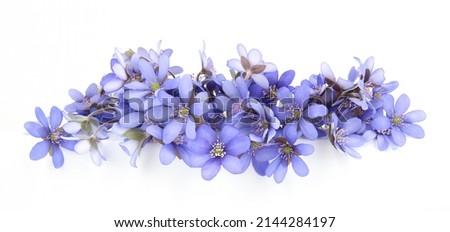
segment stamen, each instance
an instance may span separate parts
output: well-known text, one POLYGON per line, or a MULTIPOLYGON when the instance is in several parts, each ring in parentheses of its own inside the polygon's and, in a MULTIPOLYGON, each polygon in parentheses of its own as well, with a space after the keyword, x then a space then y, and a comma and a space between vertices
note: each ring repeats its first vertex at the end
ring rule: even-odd
POLYGON ((225 144, 221 142, 217 139, 215 143, 212 146, 212 150, 210 152, 211 158, 215 158, 218 157, 223 158, 226 154, 225 148, 225 144))

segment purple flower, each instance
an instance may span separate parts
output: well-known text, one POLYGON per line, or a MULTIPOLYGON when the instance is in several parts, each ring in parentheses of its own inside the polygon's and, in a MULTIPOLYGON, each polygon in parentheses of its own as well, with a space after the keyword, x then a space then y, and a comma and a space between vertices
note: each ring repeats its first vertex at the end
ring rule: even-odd
POLYGON ((231 70, 236 71, 246 80, 252 79, 256 84, 260 86, 264 89, 269 89, 269 82, 267 78, 261 73, 266 72, 273 72, 277 70, 276 66, 272 63, 264 62, 262 59, 262 54, 256 49, 252 49, 248 52, 242 44, 238 44, 237 48, 240 58, 241 59, 233 59, 228 61, 227 65, 231 70))
POLYGON ((64 159, 62 151, 60 148, 60 146, 73 151, 76 141, 63 139, 63 136, 68 136, 66 132, 60 127, 62 120, 63 116, 61 111, 57 107, 53 106, 50 113, 50 117, 47 119, 41 108, 37 107, 35 108, 35 112, 38 122, 26 122, 24 126, 28 133, 34 137, 43 139, 43 141, 37 143, 32 149, 30 153, 30 158, 33 160, 38 160, 43 158, 48 154, 52 157, 52 161, 55 168, 60 168, 64 163, 64 159))
POLYGON ((317 119, 326 115, 327 113, 327 107, 321 104, 315 103, 310 103, 310 95, 309 86, 304 83, 294 90, 294 96, 292 99, 292 94, 286 87, 285 91, 279 91, 278 94, 279 100, 283 103, 282 107, 274 107, 275 114, 285 125, 285 129, 293 133, 298 134, 298 136, 303 135, 310 140, 314 140, 318 138, 318 132, 316 126, 309 120, 313 119, 317 119))
POLYGON ((75 89, 70 89, 69 91, 69 95, 75 102, 72 103, 68 105, 64 108, 68 114, 75 113, 75 112, 82 113, 87 111, 87 114, 91 113, 89 112, 91 108, 91 107, 96 105, 99 101, 101 98, 101 94, 100 96, 97 84, 93 83, 86 89, 84 96, 80 91, 79 91, 75 89))
POLYGON ((236 174, 241 173, 242 170, 241 163, 238 157, 240 155, 247 151, 250 147, 250 141, 248 137, 249 136, 239 135, 239 130, 233 126, 225 125, 218 135, 209 125, 203 124, 198 127, 196 139, 188 141, 187 147, 191 153, 190 165, 194 167, 201 167, 202 171, 202 177, 206 180, 210 180, 214 178, 220 170, 222 166, 231 173, 236 174))
MULTIPOLYGON (((180 132, 177 137, 175 137, 172 141, 163 144, 160 150, 159 157, 161 164, 167 165, 171 163, 177 157, 181 159, 190 167, 190 154, 188 150, 187 143, 187 139, 184 133, 180 132)), ((156 140, 161 142, 163 139, 163 129, 159 126, 154 125, 147 127, 146 131, 150 135, 156 140)))
POLYGON ((288 166, 292 163, 292 167, 297 175, 302 177, 308 175, 309 171, 308 167, 302 159, 301 156, 308 156, 314 152, 314 147, 309 144, 302 144, 304 143, 295 144, 297 139, 296 136, 294 136, 284 133, 283 137, 279 137, 274 140, 275 142, 267 145, 257 151, 256 152, 256 159, 260 162, 270 161, 270 163, 267 167, 265 173, 269 177, 273 175, 276 183, 281 183, 284 179, 286 175, 288 166))
POLYGON ((278 79, 278 71, 264 73, 265 77, 267 78, 269 83, 269 87, 265 89, 260 86, 256 84, 252 84, 249 89, 250 91, 250 95, 255 98, 260 99, 265 103, 274 103, 278 98, 278 93, 279 89, 284 88, 290 91, 294 91, 294 87, 290 86, 295 76, 295 72, 296 71, 292 70, 285 71, 278 79))
POLYGON ((416 110, 406 113, 409 107, 410 103, 409 97, 407 95, 403 94, 399 97, 394 106, 394 98, 388 94, 383 98, 384 104, 384 108, 387 118, 389 118, 391 123, 390 133, 394 142, 398 146, 402 146, 405 144, 406 140, 405 134, 410 136, 414 138, 424 138, 424 131, 421 126, 414 123, 426 120, 426 115, 424 111, 420 110, 416 110))
POLYGON ((359 160, 361 157, 359 153, 352 148, 358 147, 364 144, 366 140, 363 136, 356 134, 363 126, 362 121, 358 118, 351 118, 345 122, 342 122, 338 120, 337 116, 333 114, 333 122, 331 126, 332 130, 330 136, 330 140, 335 148, 359 160))
POLYGON ((369 120, 370 124, 369 123, 370 126, 367 131, 364 132, 363 136, 368 140, 376 139, 378 148, 380 150, 386 150, 389 146, 390 145, 395 148, 397 147, 397 146, 393 140, 391 133, 391 120, 383 115, 383 111, 381 109, 374 115, 373 115, 371 120, 369 120))
POLYGON ((262 176, 265 176, 267 167, 269 165, 269 161, 259 161, 256 157, 256 152, 262 148, 263 148, 263 143, 259 142, 251 141, 251 144, 249 150, 243 154, 240 158, 242 167, 242 173, 246 171, 251 163, 256 173, 262 176))
POLYGON ((256 118, 255 122, 251 126, 251 130, 249 136, 251 140, 257 142, 262 143, 262 142, 266 143, 271 141, 276 134, 276 130, 280 129, 280 122, 273 112, 270 108, 253 99, 249 102, 249 106, 256 111, 256 118))

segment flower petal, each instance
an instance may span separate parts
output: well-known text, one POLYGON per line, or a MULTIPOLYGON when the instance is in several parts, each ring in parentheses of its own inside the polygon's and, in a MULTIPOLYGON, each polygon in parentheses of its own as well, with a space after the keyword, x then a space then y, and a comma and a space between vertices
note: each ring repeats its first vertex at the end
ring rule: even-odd
POLYGON ((238 89, 240 98, 244 99, 249 97, 249 92, 247 84, 245 81, 242 77, 237 77, 239 78, 236 78, 235 82, 237 89, 238 89))
POLYGON ((176 155, 176 153, 173 145, 171 144, 166 144, 161 147, 159 155, 160 162, 164 165, 167 165, 171 163, 175 159, 176 155))
POLYGON ((51 144, 52 143, 48 140, 44 140, 44 141, 39 142, 33 146, 33 147, 30 153, 30 159, 33 160, 37 160, 41 159, 46 156, 49 151, 51 144))
POLYGON ((361 159, 361 155, 358 152, 351 148, 346 146, 344 146, 343 149, 344 152, 349 155, 356 159, 361 159))
POLYGON ((189 116, 187 120, 186 125, 185 133, 187 138, 191 139, 195 139, 196 137, 196 125, 193 117, 191 116, 189 116))
POLYGON ((312 145, 308 144, 296 144, 298 145, 294 146, 294 150, 300 154, 300 155, 305 156, 311 155, 314 151, 314 147, 312 145))
POLYGON ((408 113, 404 115, 404 119, 406 123, 413 123, 422 121, 426 119, 426 115, 424 111, 420 110, 413 110, 415 111, 408 112, 408 113))
POLYGON ((245 153, 238 159, 240 160, 242 169, 240 173, 244 173, 248 168, 249 167, 253 157, 249 152, 245 153))
POLYGON ((241 64, 240 60, 236 59, 232 59, 227 62, 227 66, 232 70, 239 71, 239 72, 243 72, 245 71, 241 64))
POLYGON ((349 134, 355 133, 357 131, 361 129, 362 125, 362 121, 358 118, 352 118, 343 123, 342 129, 343 128, 345 128, 349 134))
POLYGON ((151 125, 146 128, 146 132, 152 136, 160 140, 162 140, 162 133, 163 129, 160 126, 156 125, 151 125))
POLYGON ((24 125, 24 126, 28 133, 34 137, 41 138, 43 138, 47 136, 48 134, 48 132, 39 124, 35 122, 26 122, 24 125))
POLYGON ((163 80, 167 75, 169 68, 169 56, 165 54, 163 54, 159 57, 158 66, 159 64, 158 73, 158 79, 161 83, 163 80))
POLYGON ((203 165, 202 170, 202 177, 206 180, 210 180, 214 178, 218 173, 220 171, 221 165, 220 159, 210 159, 203 165))
POLYGON ((282 160, 280 157, 278 157, 268 165, 266 170, 265 175, 270 177, 271 176, 273 175, 278 168, 282 160))
POLYGON ((239 130, 236 128, 232 126, 227 125, 222 128, 220 135, 220 141, 226 145, 239 134, 239 130))
POLYGON ((317 139, 318 135, 318 132, 315 126, 310 122, 309 122, 302 118, 301 120, 300 118, 300 127, 301 131, 305 137, 311 140, 313 140, 317 139))
POLYGON ((307 117, 311 118, 315 118, 324 116, 327 114, 328 110, 324 105, 320 104, 313 104, 309 105, 305 113, 306 113, 307 117))
POLYGON ((141 59, 138 64, 139 66, 139 70, 141 71, 142 75, 142 77, 151 83, 153 83, 157 82, 156 77, 156 75, 152 64, 149 62, 143 59, 141 59))
POLYGON ((332 71, 330 67, 327 63, 323 62, 321 65, 321 73, 324 77, 332 80, 336 80, 336 79, 333 72, 332 71))
POLYGON ((309 173, 309 169, 306 164, 300 157, 294 156, 292 158, 292 166, 294 170, 297 175, 303 177, 308 175, 309 173))
POLYGON ((238 174, 242 172, 242 165, 239 158, 235 156, 230 155, 226 154, 222 159, 222 166, 228 171, 233 174, 238 174))
POLYGON ((379 137, 378 135, 376 139, 377 141, 377 145, 379 150, 383 151, 387 149, 389 144, 388 141, 384 135, 379 135, 379 137))
POLYGON ((390 119, 384 116, 378 116, 371 121, 371 125, 373 129, 378 130, 386 130, 390 128, 391 127, 391 123, 390 119))
POLYGON ((281 76, 277 84, 277 86, 278 88, 288 86, 291 84, 295 76, 295 71, 293 70, 289 70, 285 72, 281 75, 281 76))
POLYGON ((294 123, 290 123, 286 124, 283 130, 283 134, 286 139, 287 139, 290 144, 294 144, 298 138, 298 129, 297 131, 298 126, 297 122, 292 122, 294 123))
POLYGON ((406 141, 406 138, 402 131, 397 127, 392 127, 391 129, 391 133, 393 140, 397 146, 401 146, 400 147, 404 145, 406 141))
POLYGON ((127 75, 125 70, 124 67, 120 66, 122 65, 118 63, 114 63, 112 67, 112 71, 116 74, 117 77, 124 81, 127 80, 127 75))
POLYGON ((61 146, 66 149, 71 151, 75 151, 74 150, 75 145, 78 143, 78 140, 61 140, 60 146, 61 146))
POLYGON ((90 98, 98 93, 98 88, 97 84, 93 83, 89 85, 85 92, 85 96, 88 98, 90 98))
POLYGON ((188 102, 192 94, 193 86, 192 80, 190 76, 191 75, 184 75, 180 78, 179 85, 179 93, 181 98, 183 99, 187 99, 186 103, 187 102, 188 102))
POLYGON ((247 57, 250 62, 250 63, 252 66, 257 64, 261 63, 262 57, 262 55, 259 50, 255 49, 251 49, 248 53, 247 57))
POLYGON ((277 71, 277 69, 276 65, 270 62, 264 62, 265 66, 266 66, 264 70, 264 72, 273 72, 277 71))
POLYGON ((84 95, 79 91, 75 89, 69 89, 69 95, 74 101, 78 102, 83 101, 84 97, 84 95))
POLYGON ((352 134, 350 135, 348 135, 347 138, 346 145, 352 147, 358 147, 363 145, 366 141, 366 140, 363 136, 352 134))
POLYGON ((35 114, 40 124, 48 131, 49 131, 49 125, 47 117, 46 117, 41 108, 37 107, 35 109, 35 114))
POLYGON ((61 168, 64 163, 64 159, 63 154, 59 146, 54 144, 53 143, 52 150, 52 161, 55 168, 61 168))
POLYGON ((80 154, 82 154, 86 153, 91 150, 91 146, 88 140, 82 140, 78 142, 77 142, 74 148, 74 151, 80 154))
POLYGON ((69 122, 63 125, 63 127, 64 131, 70 134, 74 134, 79 132, 81 129, 81 123, 79 122, 72 121, 70 122, 69 122))
POLYGON ((404 123, 400 128, 404 133, 414 138, 415 138, 419 139, 424 137, 425 135, 425 133, 422 127, 418 125, 414 124, 404 123))
POLYGON ((192 153, 191 151, 191 154, 189 162, 189 166, 192 167, 202 167, 205 163, 211 159, 210 154, 204 154, 192 153))
POLYGON ((252 74, 251 76, 253 81, 258 85, 264 89, 268 89, 269 88, 269 84, 268 80, 264 75, 260 74, 252 74))
POLYGON ((202 138, 199 136, 198 136, 193 140, 188 140, 187 145, 187 147, 192 154, 209 154, 212 149, 212 143, 210 143, 206 140, 202 138))
POLYGON ((163 130, 163 142, 166 144, 168 144, 175 140, 182 130, 184 125, 183 123, 177 121, 177 120, 173 120, 167 124, 163 130))
POLYGON ((238 136, 236 137, 235 137, 225 145, 226 154, 228 155, 235 156, 239 155, 249 150, 250 146, 250 140, 248 136, 238 136))
POLYGON ((385 79, 384 72, 384 70, 382 69, 376 69, 371 75, 369 79, 371 82, 377 85, 382 85, 385 79))
POLYGON ((61 124, 63 116, 61 111, 55 106, 54 105, 51 109, 50 116, 50 125, 53 130, 59 129, 58 128, 61 124))
POLYGON ((243 56, 246 57, 247 55, 247 51, 244 45, 240 44, 238 44, 237 47, 237 49, 239 56, 243 56))
POLYGON ((214 143, 217 139, 217 135, 215 131, 208 125, 204 124, 202 124, 197 128, 197 132, 198 136, 196 137, 200 137, 206 140, 210 145, 214 143))
POLYGON ((144 113, 142 112, 132 112, 120 118, 119 123, 122 126, 126 128, 134 128, 140 125, 144 120, 144 113))
POLYGON ((103 157, 98 149, 92 149, 90 153, 91 158, 94 164, 98 166, 100 166, 101 165, 103 160, 104 160, 104 157, 103 157))
POLYGON ((103 89, 108 93, 113 92, 120 89, 123 86, 124 82, 125 81, 118 78, 115 78, 110 80, 104 84, 103 89))
POLYGON ((256 160, 261 161, 259 162, 269 161, 273 159, 279 155, 278 152, 278 145, 274 145, 270 146, 264 147, 259 150, 257 150, 255 156, 256 160))
POLYGON ((394 114, 394 99, 392 95, 388 94, 385 94, 383 98, 383 106, 387 117, 392 118, 394 114))
POLYGON ((405 94, 402 94, 397 100, 395 106, 395 114, 399 116, 404 114, 409 107, 410 103, 409 97, 405 94))
POLYGON ((234 98, 239 99, 240 97, 239 93, 236 86, 235 85, 232 81, 228 80, 227 80, 222 83, 222 88, 225 94, 230 98, 234 98))
POLYGON ((264 161, 262 162, 258 161, 254 156, 252 159, 252 164, 254 168, 254 169, 260 176, 264 176, 266 175, 266 171, 269 164, 269 162, 268 161, 264 161))
POLYGON ((280 164, 276 170, 274 174, 274 178, 276 183, 281 183, 284 179, 286 175, 287 171, 287 167, 288 167, 287 161, 283 160, 282 160, 280 164))

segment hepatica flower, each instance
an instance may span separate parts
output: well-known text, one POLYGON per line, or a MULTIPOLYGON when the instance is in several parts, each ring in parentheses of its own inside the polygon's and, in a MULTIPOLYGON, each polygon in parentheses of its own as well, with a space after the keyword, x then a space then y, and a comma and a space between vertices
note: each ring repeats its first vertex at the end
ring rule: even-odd
POLYGON ((222 168, 233 174, 241 174, 252 168, 260 176, 273 177, 277 184, 289 177, 289 165, 298 176, 307 176, 310 171, 304 159, 314 152, 314 147, 302 140, 328 139, 337 150, 354 158, 362 158, 357 148, 372 140, 376 141, 379 150, 394 149, 404 146, 407 137, 424 138, 425 131, 418 123, 426 119, 426 113, 420 110, 408 111, 410 100, 407 95, 400 95, 396 101, 392 94, 399 85, 397 81, 388 81, 382 68, 376 67, 373 56, 363 60, 356 58, 358 65, 350 68, 350 72, 343 78, 335 75, 327 63, 322 63, 319 71, 304 80, 295 80, 295 70, 281 72, 274 63, 265 61, 260 51, 256 49, 247 50, 243 44, 237 45, 238 57, 226 63, 231 75, 220 74, 209 56, 205 52, 205 47, 199 52, 201 64, 198 73, 183 73, 183 68, 171 65, 172 49, 161 49, 161 40, 155 49, 140 48, 125 50, 116 49, 110 61, 110 72, 101 78, 100 82, 90 84, 85 91, 70 89, 68 94, 72 100, 62 111, 53 106, 47 118, 38 106, 35 110, 37 122, 26 122, 24 126, 30 135, 41 140, 33 146, 29 155, 32 160, 39 160, 49 154, 55 168, 60 168, 64 163, 63 151, 89 154, 94 164, 99 166, 113 154, 104 154, 105 141, 120 137, 118 145, 129 158, 130 165, 136 168, 139 155, 157 155, 164 166, 182 160, 188 167, 201 169, 202 179, 211 180, 217 176, 222 168), (156 154, 143 152, 145 146, 154 146, 159 143, 159 150, 156 154), (62 125, 63 117, 67 122, 62 125))
POLYGON ((274 178, 277 183, 281 183, 284 179, 286 175, 287 171, 289 165, 292 165, 295 173, 299 176, 304 176, 308 175, 309 171, 307 166, 301 157, 310 155, 314 152, 314 148, 312 145, 300 143, 296 144, 297 137, 290 135, 284 135, 287 137, 279 137, 275 139, 273 144, 267 146, 257 151, 256 156, 256 160, 262 162, 266 161, 270 161, 270 164, 267 166, 265 174, 268 176, 274 176, 274 178))
POLYGON ((49 118, 48 119, 40 108, 36 106, 35 112, 38 122, 26 122, 24 126, 28 133, 34 137, 43 139, 43 141, 38 142, 32 149, 30 153, 30 158, 33 160, 38 160, 44 158, 48 154, 52 157, 52 161, 55 168, 60 168, 64 163, 64 158, 63 153, 60 147, 63 147, 72 151, 74 146, 74 141, 70 140, 66 140, 63 136, 67 135, 61 126, 60 128, 63 117, 62 112, 58 108, 54 106, 51 110, 49 118))
POLYGON ((239 135, 239 130, 236 128, 228 125, 223 127, 219 134, 209 126, 203 123, 198 129, 197 133, 198 135, 196 139, 189 141, 187 146, 191 153, 191 165, 195 167, 201 167, 202 171, 202 177, 206 180, 210 180, 214 178, 220 170, 222 166, 231 173, 236 174, 240 173, 242 169, 241 163, 238 157, 240 155, 247 151, 250 147, 250 141, 248 137, 244 135, 239 135))

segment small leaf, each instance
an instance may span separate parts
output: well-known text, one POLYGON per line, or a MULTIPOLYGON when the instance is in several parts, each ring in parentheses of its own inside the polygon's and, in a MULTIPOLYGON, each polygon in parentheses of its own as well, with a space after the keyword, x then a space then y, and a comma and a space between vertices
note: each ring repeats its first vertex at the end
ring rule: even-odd
POLYGON ((80 122, 86 119, 86 117, 77 115, 68 115, 68 116, 71 120, 72 121, 80 122))
POLYGON ((92 127, 89 121, 87 120, 85 120, 81 122, 81 129, 86 132, 92 132, 92 127))
POLYGON ((96 118, 90 118, 90 123, 95 126, 98 127, 99 125, 98 119, 96 118))
POLYGON ((125 132, 124 132, 123 136, 129 139, 133 140, 137 140, 139 141, 144 139, 148 137, 148 134, 145 132, 141 130, 136 128, 131 128, 133 129, 130 129, 125 132))

